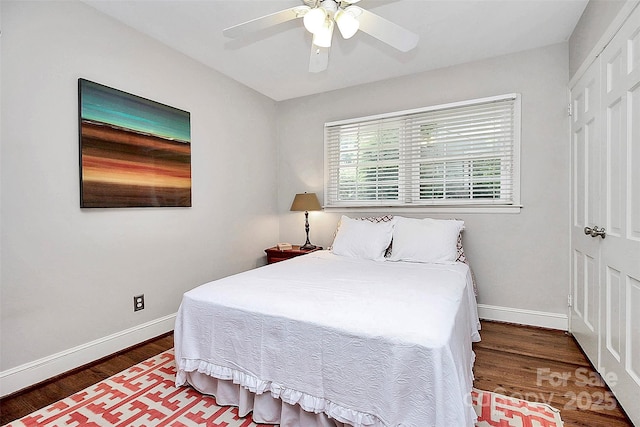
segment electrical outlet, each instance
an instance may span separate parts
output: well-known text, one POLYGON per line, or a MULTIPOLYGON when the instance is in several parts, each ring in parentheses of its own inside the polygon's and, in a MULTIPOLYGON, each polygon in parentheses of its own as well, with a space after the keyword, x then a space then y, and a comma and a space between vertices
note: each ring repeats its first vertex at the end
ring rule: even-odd
POLYGON ((134 312, 137 311, 143 310, 144 308, 144 294, 142 294, 133 297, 134 303, 134 312))

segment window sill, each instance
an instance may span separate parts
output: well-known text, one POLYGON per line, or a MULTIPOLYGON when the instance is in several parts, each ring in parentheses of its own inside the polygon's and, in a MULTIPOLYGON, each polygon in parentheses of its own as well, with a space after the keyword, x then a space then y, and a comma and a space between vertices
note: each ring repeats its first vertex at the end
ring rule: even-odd
POLYGON ((352 207, 341 206, 323 207, 324 212, 355 212, 360 213, 364 212, 379 213, 430 213, 447 214, 451 213, 462 214, 473 214, 477 213, 484 214, 490 213, 509 214, 519 214, 523 206, 521 205, 511 205, 507 206, 374 206, 352 207))

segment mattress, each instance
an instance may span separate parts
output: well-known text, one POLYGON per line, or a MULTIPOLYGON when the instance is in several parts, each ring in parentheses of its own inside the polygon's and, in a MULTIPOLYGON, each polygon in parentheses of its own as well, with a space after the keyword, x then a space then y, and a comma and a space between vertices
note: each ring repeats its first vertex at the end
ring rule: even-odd
POLYGON ((232 382, 257 395, 267 394, 311 413, 323 414, 342 423, 359 426, 473 426, 476 418, 470 399, 474 356, 471 343, 479 340, 479 323, 469 267, 464 263, 432 264, 365 260, 338 256, 326 251, 318 251, 307 255, 241 273, 205 284, 185 293, 176 319, 175 342, 178 386, 187 384, 192 373, 232 382))

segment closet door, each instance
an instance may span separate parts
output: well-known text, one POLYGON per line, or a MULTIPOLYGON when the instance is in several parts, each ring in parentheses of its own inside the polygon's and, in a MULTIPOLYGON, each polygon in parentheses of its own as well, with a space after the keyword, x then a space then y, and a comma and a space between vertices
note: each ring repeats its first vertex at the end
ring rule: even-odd
POLYGON ((599 242, 600 238, 585 234, 585 230, 592 230, 596 227, 602 227, 603 222, 601 212, 601 184, 600 173, 602 156, 604 152, 600 134, 600 84, 599 61, 595 61, 587 71, 571 90, 572 175, 572 213, 571 242, 572 252, 571 261, 572 285, 570 317, 571 332, 596 367, 599 359, 599 304, 600 300, 599 275, 599 242))
POLYGON ((606 236, 600 243, 601 268, 602 308, 601 312, 600 371, 619 401, 634 423, 640 425, 640 275, 640 7, 637 7, 614 38, 601 55, 603 134, 607 152, 603 158, 603 182, 604 186, 603 213, 606 225, 606 236))

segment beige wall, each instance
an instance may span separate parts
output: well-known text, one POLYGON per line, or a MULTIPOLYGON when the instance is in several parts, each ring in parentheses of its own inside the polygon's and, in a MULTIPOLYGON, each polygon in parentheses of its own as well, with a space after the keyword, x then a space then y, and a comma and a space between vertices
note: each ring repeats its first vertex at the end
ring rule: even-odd
MULTIPOLYGON (((486 306, 535 311, 566 316, 566 305, 569 288, 569 123, 567 113, 568 52, 566 43, 377 83, 278 103, 279 136, 278 171, 278 205, 281 213, 280 240, 304 243, 303 217, 301 213, 288 212, 294 193, 313 190, 323 196, 323 126, 325 122, 515 92, 522 94, 522 130, 521 197, 524 207, 519 214, 425 214, 421 216, 462 218, 466 221, 465 247, 477 277, 480 291, 479 302, 486 306)), ((311 242, 325 246, 330 245, 340 212, 311 212, 311 242)), ((350 212, 351 217, 364 214, 350 212)))
POLYGON ((275 102, 125 26, 79 2, 2 2, 1 194, 1 371, 86 344, 176 313, 183 292, 202 283, 265 263, 263 249, 278 239, 276 197, 276 111, 275 102), (79 209, 77 78, 81 77, 191 112, 193 208, 99 209, 79 209), (147 308, 134 314, 132 296, 144 293, 147 308))

